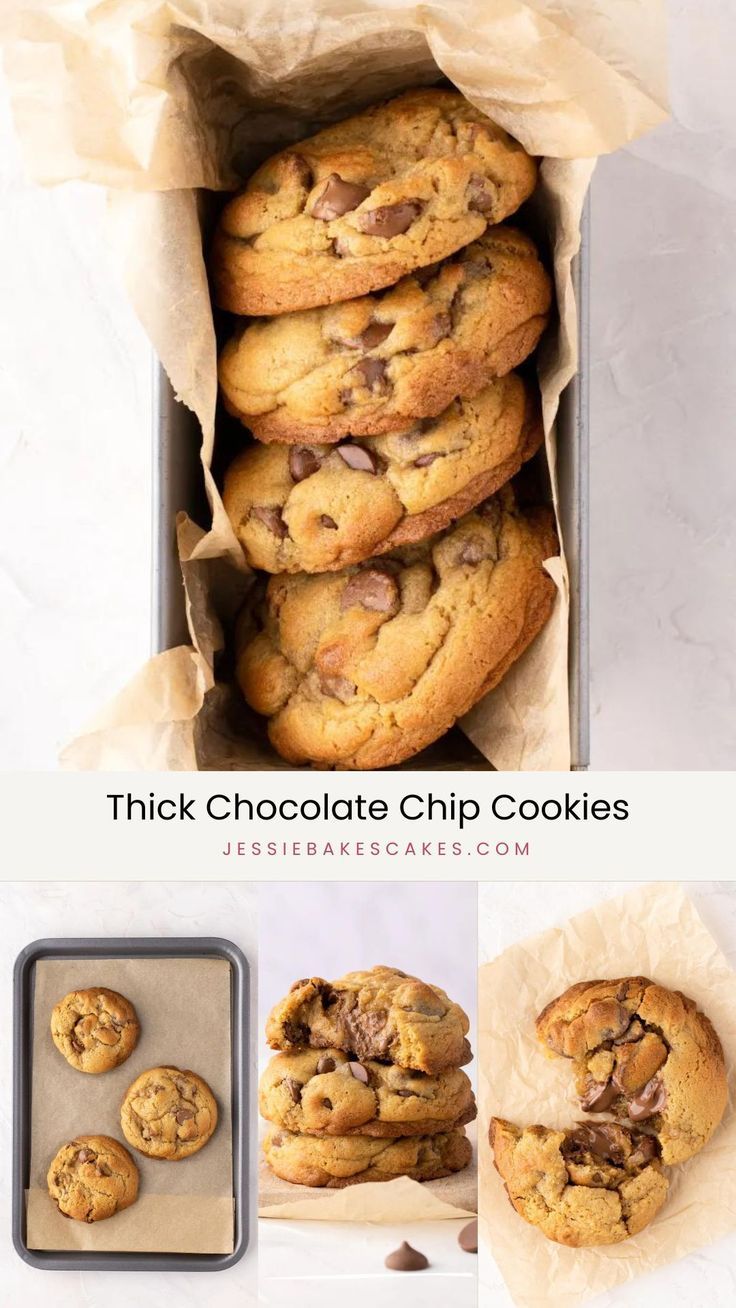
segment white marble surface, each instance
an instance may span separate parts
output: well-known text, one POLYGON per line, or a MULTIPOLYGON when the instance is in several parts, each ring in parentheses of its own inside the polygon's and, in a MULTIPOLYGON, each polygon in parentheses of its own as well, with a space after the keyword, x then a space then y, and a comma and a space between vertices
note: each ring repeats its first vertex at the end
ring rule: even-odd
MULTIPOLYGON (((16 1253, 11 1242, 10 1191, 12 1060, 9 1020, 12 1009, 12 977, 14 960, 22 948, 38 938, 89 935, 223 936, 240 945, 252 967, 251 1022, 256 1018, 257 915, 255 890, 251 885, 228 883, 149 883, 144 887, 120 883, 84 885, 77 883, 0 883, 0 987, 5 1037, 0 1043, 0 1149, 6 1181, 0 1192, 0 1304, 5 1308, 38 1308, 52 1302, 55 1308, 157 1308, 203 1308, 216 1302, 219 1308, 250 1308, 256 1304, 257 1252, 253 1219, 249 1251, 235 1267, 215 1274, 138 1272, 133 1278, 125 1272, 44 1272, 27 1266, 16 1253)), ((252 1170, 251 1193, 255 1192, 255 1139, 252 1131, 251 1148, 252 1170)))
MULTIPOLYGON (((736 264, 733 253, 736 146, 736 92, 731 53, 736 43, 736 9, 730 0, 670 0, 673 122, 600 164, 593 183, 591 395, 592 761, 596 768, 725 768, 736 759, 736 608, 732 602, 736 570, 733 523, 736 471, 733 443, 736 264)), ((0 519, 0 609, 3 627, 3 690, 0 694, 0 766, 53 768, 58 749, 124 682, 147 654, 149 623, 150 362, 146 345, 107 260, 102 229, 103 197, 77 184, 46 193, 24 183, 5 102, 0 105, 0 519)))
MULTIPOLYGON (((513 943, 547 929, 600 902, 631 891, 630 883, 559 883, 542 893, 535 886, 485 885, 480 886, 479 943, 479 962, 488 962, 513 943)), ((699 1308, 706 1303, 712 1308, 728 1308, 736 1302, 736 1232, 677 1263, 659 1269, 589 1301, 590 1308, 657 1308, 699 1308)), ((736 886, 732 883, 697 883, 685 887, 730 964, 736 969, 736 886)), ((513 1301, 491 1255, 483 1256, 484 1295, 479 1308, 486 1308, 485 1298, 496 1308, 513 1308, 513 1301)))

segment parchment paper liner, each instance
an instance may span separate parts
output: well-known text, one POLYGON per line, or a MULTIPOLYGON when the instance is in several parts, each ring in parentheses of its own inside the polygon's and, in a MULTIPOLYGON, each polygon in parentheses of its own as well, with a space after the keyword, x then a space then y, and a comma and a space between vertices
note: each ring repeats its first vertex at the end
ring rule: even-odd
POLYGON ((234 1246, 231 1113, 230 968, 224 959, 132 959, 40 960, 35 971, 30 1187, 27 1212, 27 1241, 31 1249, 78 1249, 153 1252, 230 1253, 234 1246), (169 1064, 200 1073, 217 1096, 219 1121, 213 1137, 197 1154, 174 1163, 148 1158, 127 1145, 120 1124, 119 1106, 129 1085, 146 1068, 169 1064), (137 1203, 110 1219, 90 1225, 63 1217, 47 1194, 45 1173, 60 1144, 82 1134, 110 1134, 127 1147, 140 1171, 140 1189, 137 1203), (117 1069, 98 1075, 82 1074, 71 1067, 55 1047, 48 1029, 52 1007, 67 991, 97 985, 118 990, 133 1002, 141 1022, 141 1037, 131 1057, 117 1069))
POLYGON ((539 1123, 559 1128, 581 1119, 567 1060, 547 1060, 535 1037, 534 1020, 545 1004, 571 984, 580 980, 642 974, 693 997, 713 1022, 723 1044, 731 1080, 736 1043, 736 976, 681 886, 658 884, 639 888, 570 919, 565 924, 515 945, 479 970, 479 1149, 481 1248, 491 1249, 515 1302, 524 1308, 572 1308, 603 1292, 706 1245, 736 1228, 736 1116, 730 1107, 712 1140, 689 1163, 669 1170, 670 1192, 665 1206, 647 1230, 617 1246, 572 1250, 551 1242, 514 1212, 493 1163, 487 1139, 490 1116, 501 1116, 521 1125, 539 1123))
MULTIPOLYGON (((44 181, 80 176, 117 188, 111 203, 112 226, 131 298, 180 398, 197 414, 203 431, 202 462, 214 520, 207 534, 181 516, 178 535, 193 646, 154 658, 62 757, 66 767, 101 769, 259 767, 271 765, 249 737, 235 738, 228 724, 228 696, 213 695, 213 661, 223 639, 221 625, 247 590, 248 576, 210 473, 216 391, 214 339, 195 187, 228 188, 258 161, 277 146, 381 96, 446 75, 473 101, 545 160, 539 196, 552 246, 560 323, 548 337, 540 362, 548 458, 554 479, 555 453, 552 425, 560 391, 576 368, 576 317, 569 271, 578 244, 580 214, 594 159, 666 118, 661 4, 648 0, 587 6, 586 0, 455 0, 429 6, 324 0, 296 6, 279 0, 255 0, 244 13, 237 0, 156 4, 146 10, 132 0, 111 0, 103 7, 88 5, 88 21, 49 0, 10 0, 2 26, 15 36, 5 56, 17 118, 31 170, 44 181)), ((532 648, 463 724, 474 744, 500 769, 567 769, 570 760, 567 697, 568 592, 564 558, 549 563, 559 594, 552 619, 532 648)))

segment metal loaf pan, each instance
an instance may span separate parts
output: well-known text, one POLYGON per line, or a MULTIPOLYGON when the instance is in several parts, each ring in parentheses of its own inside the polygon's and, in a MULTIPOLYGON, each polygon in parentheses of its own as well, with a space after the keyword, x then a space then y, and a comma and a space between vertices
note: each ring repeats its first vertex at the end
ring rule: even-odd
POLYGON ((12 1174, 12 1238, 17 1253, 28 1264, 44 1271, 221 1271, 242 1259, 248 1245, 250 1205, 248 1177, 249 1105, 249 965, 238 947, 226 939, 202 937, 182 938, 99 938, 43 939, 31 943, 19 954, 14 967, 13 1010, 13 1151, 12 1174), (47 959, 132 958, 221 958, 229 964, 231 980, 232 1130, 233 1152, 234 1250, 228 1254, 197 1254, 31 1250, 26 1243, 26 1194, 29 1182, 32 1084, 33 1002, 36 962, 47 959))
MULTIPOLYGON (((588 271, 589 243, 589 208, 586 204, 581 225, 581 247, 572 269, 578 313, 579 370, 561 397, 557 421, 559 509, 570 583, 569 665, 568 670, 572 770, 585 770, 589 764, 588 546, 588 446, 589 294, 588 271)), ((184 509, 199 523, 209 521, 199 457, 201 435, 194 414, 176 400, 164 370, 155 367, 153 407, 154 438, 152 647, 154 654, 188 641, 182 578, 176 550, 175 519, 177 512, 184 509)), ((431 770, 481 770, 490 767, 458 728, 453 728, 444 738, 401 767, 431 770)))

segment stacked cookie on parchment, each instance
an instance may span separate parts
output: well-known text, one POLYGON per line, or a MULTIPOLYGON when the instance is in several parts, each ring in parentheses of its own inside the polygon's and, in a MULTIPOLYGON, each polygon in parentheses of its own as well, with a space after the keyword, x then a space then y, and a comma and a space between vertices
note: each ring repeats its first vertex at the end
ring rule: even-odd
POLYGON ((284 1180, 305 1186, 339 1188, 361 1182, 387 1181, 403 1175, 419 1181, 435 1180, 461 1170, 470 1163, 473 1151, 462 1127, 477 1116, 471 1083, 461 1067, 471 1060, 466 1013, 440 989, 387 966, 350 973, 333 983, 314 977, 295 982, 287 996, 272 1010, 265 1029, 270 1047, 281 1051, 272 1058, 261 1078, 259 1094, 260 1112, 271 1125, 262 1144, 271 1171, 284 1180))
POLYGON ((536 187, 536 164, 517 143, 454 90, 426 89, 408 93, 327 129, 267 160, 223 211, 214 241, 211 270, 218 304, 239 318, 220 356, 219 375, 224 405, 256 438, 236 456, 224 479, 223 502, 249 565, 267 574, 245 607, 236 637, 238 682, 248 703, 268 720, 269 737, 280 755, 294 763, 371 769, 401 762, 437 738, 498 682, 539 631, 551 611, 555 587, 541 565, 558 548, 549 511, 520 509, 508 483, 543 440, 537 383, 513 371, 533 352, 550 314, 552 285, 529 236, 504 224, 536 187))

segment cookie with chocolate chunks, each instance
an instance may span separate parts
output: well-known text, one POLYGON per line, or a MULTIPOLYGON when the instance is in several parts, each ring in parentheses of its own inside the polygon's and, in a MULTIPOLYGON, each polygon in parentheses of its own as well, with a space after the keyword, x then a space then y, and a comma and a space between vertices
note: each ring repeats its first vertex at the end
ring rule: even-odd
POLYGON ((435 1075, 403 1068, 394 1063, 369 1059, 360 1062, 340 1049, 303 1048, 277 1054, 267 1065, 259 1084, 259 1104, 262 1117, 297 1133, 319 1136, 358 1135, 385 1137, 435 1134, 457 1128, 476 1118, 475 1098, 468 1077, 460 1068, 449 1068, 435 1075))
POLYGON ((480 236, 488 223, 497 223, 515 211, 535 188, 537 165, 514 139, 452 89, 419 89, 374 106, 276 154, 258 168, 242 192, 228 203, 220 218, 213 245, 211 263, 217 303, 234 313, 263 316, 347 300, 394 283, 407 273, 438 261, 480 236))
POLYGON ((81 1135, 60 1148, 51 1163, 47 1175, 47 1186, 50 1197, 62 1214, 66 1217, 89 1224, 110 1218, 133 1204, 138 1196, 139 1174, 136 1165, 125 1147, 113 1138, 103 1135, 81 1135))
POLYGON ((580 1107, 586 1113, 608 1113, 636 1125, 642 1124, 657 1138, 665 1164, 681 1163, 700 1150, 716 1130, 725 1110, 728 1094, 722 1045, 709 1019, 690 998, 641 976, 620 979, 577 983, 548 1004, 536 1020, 537 1035, 548 1053, 572 1059, 580 1107))
POLYGON ((537 1125, 520 1129, 510 1122, 493 1117, 489 1133, 495 1166, 504 1182, 510 1202, 517 1212, 552 1241, 573 1247, 617 1244, 643 1230, 654 1218, 666 1200, 669 1182, 660 1158, 659 1146, 655 1138, 630 1126, 615 1123, 579 1124, 564 1131, 537 1125))
POLYGON ((552 611, 556 587, 542 564, 558 550, 551 515, 546 509, 519 512, 509 486, 441 535, 354 568, 313 576, 300 573, 271 578, 260 605, 249 602, 236 635, 237 680, 247 702, 268 720, 268 735, 277 752, 289 762, 362 769, 387 767, 410 757, 439 737, 497 683, 539 632, 552 611))
POLYGON ((324 446, 251 445, 239 454, 226 472, 223 503, 250 566, 274 573, 331 571, 424 539, 443 529, 504 485, 538 449, 544 436, 538 394, 514 373, 494 381, 473 399, 456 399, 438 418, 425 420, 401 432, 324 446))
POLYGON ((209 1141, 217 1125, 218 1113, 215 1097, 206 1082, 195 1073, 168 1065, 145 1070, 126 1091, 121 1108, 121 1124, 127 1142, 140 1152, 150 1157, 173 1161, 185 1158, 197 1152, 209 1141))
MULTIPOLYGON (((294 982, 289 992, 271 1011, 266 1026, 266 1037, 271 1048, 281 1050, 308 1049, 329 1051, 328 1060, 333 1061, 335 1049, 359 1060, 366 1075, 366 1060, 378 1059, 432 1077, 470 1061, 471 1053, 466 1037, 469 1025, 467 1015, 442 989, 391 967, 377 966, 368 971, 351 972, 332 982, 315 976, 294 982)), ((400 1089, 411 1088, 413 1078, 396 1076, 400 1089)), ((371 1082, 369 1074, 360 1078, 371 1082)))
POLYGON ((276 319, 255 321, 238 328, 221 353, 218 374, 225 406, 261 440, 309 446, 405 430, 421 419, 437 417, 458 397, 474 397, 495 378, 506 375, 533 351, 549 317, 552 284, 528 235, 501 225, 488 229, 484 236, 427 276, 409 276, 383 293, 317 309, 285 314, 276 319))
POLYGON ((383 1139, 359 1136, 317 1138, 292 1132, 280 1127, 270 1129, 264 1138, 263 1149, 267 1163, 278 1177, 294 1184, 330 1188, 343 1188, 357 1183, 389 1181, 403 1175, 417 1181, 434 1180, 460 1171, 471 1162, 472 1148, 462 1129, 429 1136, 417 1135, 405 1138, 383 1139))
POLYGON ((55 1006, 51 1015, 50 1029, 54 1044, 70 1065, 78 1071, 91 1074, 101 1074, 122 1064, 135 1049, 140 1033, 140 1024, 133 1004, 118 992, 102 987, 92 987, 67 993, 55 1006))

